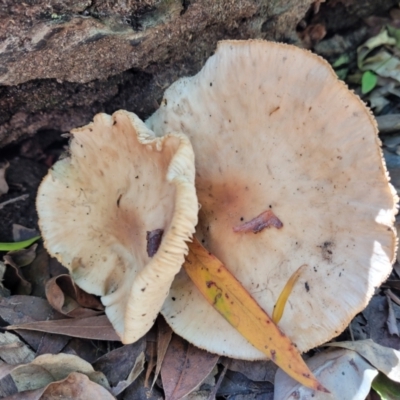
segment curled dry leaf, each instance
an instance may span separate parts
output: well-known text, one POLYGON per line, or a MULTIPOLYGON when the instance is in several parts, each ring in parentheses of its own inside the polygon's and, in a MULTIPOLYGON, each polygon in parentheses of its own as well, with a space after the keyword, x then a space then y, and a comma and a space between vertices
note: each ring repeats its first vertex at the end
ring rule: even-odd
POLYGON ((286 373, 279 369, 275 377, 275 381, 274 400, 307 400, 311 399, 316 400, 344 400, 365 399, 370 391, 372 381, 378 375, 378 371, 360 356, 356 352, 344 349, 332 351, 327 351, 320 353, 306 361, 307 364, 317 378, 325 387, 329 389, 330 393, 316 392, 313 390, 302 386, 287 375, 286 373))
POLYGON ((94 316, 104 313, 104 308, 101 303, 96 297, 85 292, 77 286, 75 284, 69 275, 60 275, 49 280, 46 285, 46 296, 50 304, 59 312, 69 317, 78 318, 82 318, 94 316))
POLYGON ((28 295, 31 293, 32 287, 31 283, 26 280, 22 271, 21 267, 15 263, 12 257, 7 254, 4 258, 4 262, 8 267, 4 275, 4 280, 6 284, 7 288, 11 289, 14 292, 19 295, 28 295))
POLYGON ((213 369, 219 358, 219 356, 209 353, 194 346, 178 336, 174 334, 165 355, 161 370, 161 377, 166 398, 166 400, 179 400, 190 393, 203 382, 213 369))
POLYGON ((36 250, 38 245, 37 244, 33 244, 33 245, 26 249, 22 249, 8 252, 4 257, 5 262, 6 261, 12 261, 12 262, 20 267, 24 267, 32 263, 33 261, 36 257, 36 250))
POLYGON ((62 319, 50 321, 41 321, 15 325, 11 325, 6 328, 9 330, 15 330, 19 329, 24 330, 29 330, 52 333, 74 337, 89 339, 100 340, 120 341, 120 339, 106 316, 95 316, 93 317, 69 319, 62 319))

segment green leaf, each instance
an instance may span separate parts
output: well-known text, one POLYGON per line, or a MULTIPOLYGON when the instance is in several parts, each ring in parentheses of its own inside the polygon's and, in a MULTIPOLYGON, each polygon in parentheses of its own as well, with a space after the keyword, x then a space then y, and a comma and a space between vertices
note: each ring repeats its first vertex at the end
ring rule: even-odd
POLYGON ((343 54, 337 59, 336 60, 332 65, 333 68, 335 69, 339 67, 343 67, 343 66, 348 64, 350 62, 350 58, 348 54, 344 53, 346 54, 343 54))
POLYGON ((29 246, 39 239, 40 239, 40 236, 36 236, 32 238, 24 241, 11 243, 0 243, 0 251, 10 251, 19 250, 25 248, 29 246))
POLYGON ((349 68, 345 67, 346 68, 342 68, 335 70, 335 71, 339 79, 345 81, 348 73, 349 72, 349 68))
POLYGON ((374 89, 377 83, 377 75, 371 71, 367 71, 363 73, 361 83, 361 88, 362 94, 365 94, 369 92, 374 89))
POLYGON ((394 382, 384 375, 385 374, 380 373, 374 380, 372 383, 372 388, 378 393, 382 400, 395 400, 400 398, 400 383, 394 382))

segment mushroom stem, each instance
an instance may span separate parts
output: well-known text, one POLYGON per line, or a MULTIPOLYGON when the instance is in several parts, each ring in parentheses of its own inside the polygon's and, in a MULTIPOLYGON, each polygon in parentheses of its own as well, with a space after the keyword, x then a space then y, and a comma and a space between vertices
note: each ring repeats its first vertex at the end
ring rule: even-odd
POLYGON ((264 228, 274 227, 278 229, 283 228, 283 223, 275 215, 272 211, 268 209, 251 220, 233 228, 233 231, 237 233, 240 232, 246 233, 249 232, 257 233, 261 232, 264 228))

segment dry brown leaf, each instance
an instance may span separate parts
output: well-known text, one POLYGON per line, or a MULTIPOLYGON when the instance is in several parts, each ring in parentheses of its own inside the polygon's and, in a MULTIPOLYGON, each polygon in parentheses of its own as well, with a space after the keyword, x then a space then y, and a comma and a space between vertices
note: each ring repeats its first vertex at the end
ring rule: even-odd
POLYGON ((43 245, 39 245, 36 254, 36 258, 27 266, 23 268, 24 277, 30 282, 32 286, 32 290, 31 295, 39 297, 45 298, 45 287, 46 283, 50 278, 49 266, 49 262, 50 258, 47 252, 44 248, 43 245))
POLYGON ((38 357, 28 364, 17 366, 12 370, 11 375, 19 391, 38 389, 54 381, 65 379, 71 372, 78 372, 83 373, 88 376, 91 380, 109 389, 109 384, 106 378, 102 372, 95 371, 89 363, 76 356, 61 353, 56 355, 51 355, 47 354, 38 357))
POLYGON ((157 342, 151 340, 147 340, 145 353, 147 364, 145 375, 145 380, 144 385, 149 388, 149 381, 151 374, 156 366, 157 362, 157 342))
POLYGON ((152 389, 145 386, 145 377, 143 372, 124 392, 122 396, 123 400, 164 400, 164 397, 161 391, 156 387, 152 389))
MULTIPOLYGON (((53 309, 46 300, 32 296, 17 295, 6 298, 0 298, 0 317, 8 323, 11 324, 20 324, 37 321, 58 319, 64 317, 53 309)), ((45 337, 46 335, 41 332, 27 331, 21 331, 17 333, 35 350, 38 350, 40 346, 47 346, 49 338, 45 337)), ((59 335, 58 339, 52 338, 53 341, 60 340, 59 345, 55 347, 55 351, 60 346, 65 346, 65 338, 61 338, 61 340, 59 335)))
POLYGON ((123 392, 131 383, 135 381, 138 377, 144 370, 145 357, 144 352, 143 352, 139 354, 135 361, 135 364, 127 378, 124 380, 119 382, 116 387, 115 387, 111 389, 111 393, 115 396, 116 396, 123 392))
POLYGON ((173 335, 165 356, 161 369, 161 377, 166 398, 166 400, 179 400, 190 393, 203 382, 213 369, 220 357, 197 348, 176 335, 173 335))
POLYGON ((19 295, 28 295, 31 293, 32 287, 31 283, 26 280, 20 266, 14 262, 11 256, 7 255, 4 258, 4 262, 8 267, 4 275, 4 282, 7 288, 11 290, 19 295))
POLYGON ((227 358, 222 358, 222 364, 232 371, 239 372, 244 375, 248 378, 253 381, 267 381, 273 383, 276 372, 278 368, 271 360, 266 361, 262 360, 258 361, 239 360, 227 358))
POLYGON ((15 264, 19 267, 25 267, 33 262, 36 257, 36 252, 38 245, 39 244, 34 244, 28 248, 8 252, 4 257, 5 262, 10 264, 11 265, 15 264))
POLYGON ((82 400, 115 400, 115 398, 103 387, 89 380, 89 379, 86 375, 76 372, 72 372, 64 379, 60 381, 50 383, 46 386, 38 389, 21 392, 8 397, 4 400, 73 400, 77 399, 82 400))
POLYGON ((46 296, 50 304, 59 312, 69 317, 76 318, 84 318, 98 315, 104 313, 104 308, 99 300, 94 296, 85 292, 74 284, 70 275, 60 275, 49 280, 46 285, 46 296))
POLYGON ((158 328, 157 349, 157 361, 156 368, 153 381, 151 387, 153 387, 160 373, 162 364, 170 342, 172 337, 172 330, 163 317, 159 317, 157 323, 158 328))
POLYGON ((12 233, 13 241, 16 242, 27 240, 40 235, 39 231, 35 229, 31 229, 19 224, 13 224, 12 227, 12 233))
POLYGON ((114 400, 115 398, 103 387, 93 382, 85 375, 73 372, 66 378, 59 382, 55 382, 49 385, 41 396, 41 400, 55 400, 53 399, 64 400, 76 399, 83 400, 114 400))
POLYGON ((11 325, 6 328, 9 330, 29 330, 52 333, 74 337, 89 339, 101 340, 120 341, 120 339, 109 321, 105 315, 98 316, 79 319, 62 319, 51 321, 44 321, 27 323, 25 324, 11 325))
POLYGON ((24 343, 15 335, 9 332, 5 332, 0 334, 0 358, 8 364, 13 365, 23 363, 27 363, 33 360, 36 354, 24 343))
POLYGON ((132 344, 123 346, 111 351, 99 358, 94 362, 92 364, 94 369, 105 374, 111 386, 115 387, 121 381, 126 379, 134 367, 137 359, 141 353, 145 350, 146 342, 145 338, 143 338, 132 344))
MULTIPOLYGON (((39 345, 36 351, 36 355, 51 354, 57 354, 61 352, 61 351, 67 344, 70 340, 70 337, 62 335, 58 335, 49 333, 44 333, 39 343, 39 345)), ((25 335, 30 331, 24 331, 25 335)), ((30 333, 40 333, 38 332, 32 332, 30 333)))

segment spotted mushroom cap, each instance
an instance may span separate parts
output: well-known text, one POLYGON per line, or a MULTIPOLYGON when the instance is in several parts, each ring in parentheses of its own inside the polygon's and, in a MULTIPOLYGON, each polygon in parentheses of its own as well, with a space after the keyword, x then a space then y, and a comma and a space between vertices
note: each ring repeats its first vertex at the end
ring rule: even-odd
POLYGON ((41 230, 47 250, 67 267, 77 284, 85 291, 99 296, 106 307, 106 314, 124 343, 134 342, 149 330, 167 295, 172 281, 182 265, 187 249, 186 241, 191 238, 197 221, 198 205, 194 185, 194 155, 189 140, 182 134, 170 134, 158 139, 135 114, 119 110, 111 116, 104 114, 96 115, 93 123, 73 131, 69 157, 57 162, 51 169, 39 188, 37 203, 41 230), (161 243, 156 253, 155 248, 148 250, 147 236, 156 233, 155 241, 163 231, 161 243))
MULTIPOLYGON (((396 237, 393 227, 397 198, 389 180, 380 147, 375 120, 363 102, 341 82, 327 62, 310 52, 288 45, 262 41, 224 41, 196 76, 179 80, 168 89, 160 107, 146 123, 158 136, 180 130, 190 138, 196 157, 196 190, 201 207, 196 235, 206 248, 220 259, 270 316, 278 297, 289 278, 300 266, 305 265, 289 299, 279 326, 294 342, 302 352, 327 341, 344 330, 352 318, 366 306, 375 290, 389 275, 396 250, 396 237), (279 222, 267 229, 265 223, 272 219, 279 222)), ((266 357, 253 347, 204 300, 182 270, 175 280, 162 312, 173 329, 190 342, 209 351, 240 359, 261 359, 266 357)))

